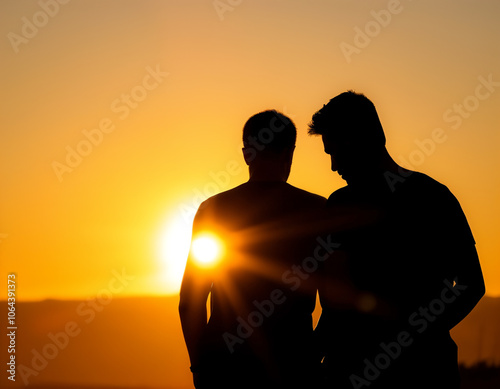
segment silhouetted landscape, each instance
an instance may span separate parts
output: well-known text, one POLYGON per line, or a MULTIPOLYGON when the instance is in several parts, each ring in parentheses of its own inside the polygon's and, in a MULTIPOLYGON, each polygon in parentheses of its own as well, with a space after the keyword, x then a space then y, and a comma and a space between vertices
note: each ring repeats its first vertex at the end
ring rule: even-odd
MULTIPOLYGON (((177 310, 178 296, 166 297, 150 297, 116 298, 109 301, 70 301, 48 300, 37 302, 17 303, 17 321, 16 356, 17 366, 16 381, 8 387, 20 387, 24 385, 20 370, 21 365, 32 369, 34 356, 45 353, 54 358, 46 360, 46 366, 36 374, 26 375, 28 387, 42 389, 116 389, 120 388, 135 389, 181 389, 192 388, 188 357, 182 337, 177 310), (57 338, 57 334, 64 332, 68 322, 73 322, 72 333, 78 332, 77 336, 69 336, 65 346, 64 336, 57 338), (55 343, 50 337, 58 339, 60 346, 56 352, 46 345, 55 343)), ((462 364, 463 388, 499 388, 500 382, 500 298, 484 297, 473 311, 452 333, 459 346, 459 357, 462 364)), ((7 336, 2 336, 0 343, 1 350, 7 350, 7 336)), ((1 352, 1 363, 6 364, 7 352, 1 352)), ((7 312, 4 300, 0 305, 1 312, 7 312)), ((6 329, 5 318, 2 323, 6 329)))
POLYGON ((500 366, 489 365, 483 362, 480 362, 470 367, 460 366, 460 371, 462 382, 462 389, 492 389, 500 387, 500 366))

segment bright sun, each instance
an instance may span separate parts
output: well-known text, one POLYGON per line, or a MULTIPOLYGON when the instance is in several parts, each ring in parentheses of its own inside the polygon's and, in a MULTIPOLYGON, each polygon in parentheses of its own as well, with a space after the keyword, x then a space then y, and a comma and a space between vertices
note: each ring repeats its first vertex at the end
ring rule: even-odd
POLYGON ((180 215, 171 219, 167 226, 161 233, 159 237, 159 253, 161 260, 161 274, 158 279, 159 286, 166 294, 176 294, 179 292, 182 279, 190 249, 193 258, 199 267, 205 268, 209 268, 215 265, 224 253, 224 245, 220 238, 208 231, 200 232, 191 243, 192 233, 192 225, 194 214, 189 219, 180 215))
POLYGON ((191 250, 193 257, 200 266, 205 267, 209 267, 215 265, 221 257, 222 253, 222 244, 218 238, 214 235, 208 232, 204 232, 195 237, 192 243, 191 250))

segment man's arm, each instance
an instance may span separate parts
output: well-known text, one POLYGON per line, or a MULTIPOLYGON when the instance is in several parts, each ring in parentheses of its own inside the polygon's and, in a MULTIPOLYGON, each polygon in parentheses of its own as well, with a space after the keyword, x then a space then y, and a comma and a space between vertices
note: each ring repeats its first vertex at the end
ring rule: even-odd
POLYGON ((452 309, 447 312, 446 319, 446 325, 449 331, 463 320, 473 309, 485 293, 485 285, 475 245, 471 244, 460 253, 455 254, 461 257, 455 258, 458 264, 455 279, 455 285, 453 289, 457 295, 456 302, 451 304, 452 309))
POLYGON ((192 369, 197 368, 200 362, 201 342, 203 332, 207 322, 207 313, 206 306, 211 284, 196 279, 196 272, 189 258, 181 287, 179 309, 181 324, 190 359, 192 369))
MULTIPOLYGON (((201 343, 202 337, 207 321, 207 308, 206 310, 207 299, 210 292, 212 281, 207 271, 197 266, 195 261, 190 251, 187 261, 180 292, 179 313, 185 341, 188 351, 193 372, 200 365, 201 343)), ((201 220, 200 211, 198 211, 193 224, 193 239, 200 230, 201 220)))
POLYGON ((449 331, 463 320, 473 309, 485 293, 485 286, 478 256, 475 245, 475 241, 466 217, 456 197, 447 190, 447 197, 441 209, 443 221, 438 224, 441 228, 440 239, 443 245, 442 254, 446 259, 448 266, 446 278, 447 283, 454 285, 448 293, 450 298, 456 297, 451 303, 447 304, 444 313, 444 324, 449 331))

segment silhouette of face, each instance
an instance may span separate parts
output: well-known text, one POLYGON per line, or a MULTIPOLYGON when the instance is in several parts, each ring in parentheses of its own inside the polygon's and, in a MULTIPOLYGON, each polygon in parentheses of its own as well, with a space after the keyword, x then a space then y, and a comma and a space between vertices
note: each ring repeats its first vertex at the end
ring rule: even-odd
POLYGON ((370 166, 374 161, 371 160, 371 154, 369 149, 364 144, 356 142, 352 140, 341 139, 326 135, 322 135, 325 153, 329 154, 331 158, 331 167, 332 171, 336 172, 349 184, 350 184, 365 180, 370 172, 370 166))

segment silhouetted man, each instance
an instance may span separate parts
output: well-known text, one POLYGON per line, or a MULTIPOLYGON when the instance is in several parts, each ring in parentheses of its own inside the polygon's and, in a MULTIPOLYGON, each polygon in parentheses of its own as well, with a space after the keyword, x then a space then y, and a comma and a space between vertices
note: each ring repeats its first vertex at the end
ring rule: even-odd
POLYGON ((322 136, 325 152, 331 156, 331 168, 347 181, 347 186, 335 191, 328 199, 327 206, 375 207, 383 215, 376 223, 353 231, 337 234, 336 239, 341 245, 325 264, 323 274, 326 278, 319 290, 323 312, 315 332, 323 349, 327 386, 341 388, 458 388, 457 348, 448 332, 470 312, 486 291, 473 237, 458 201, 446 187, 424 174, 404 169, 393 160, 386 149, 384 132, 373 103, 363 95, 349 91, 336 96, 313 116, 308 133, 322 136), (356 300, 346 304, 339 303, 337 284, 346 286, 347 291, 355 290, 356 300))
POLYGON ((315 305, 316 285, 310 275, 318 266, 311 262, 324 260, 332 250, 328 241, 316 240, 306 222, 315 211, 324 210, 326 199, 289 185, 287 181, 290 171, 296 138, 296 128, 289 118, 275 111, 264 111, 250 118, 243 129, 244 157, 249 167, 250 178, 246 183, 207 199, 200 207, 194 220, 192 248, 198 237, 207 232, 217 235, 224 244, 224 254, 216 266, 209 267, 198 264, 192 250, 188 259, 181 288, 179 309, 183 331, 190 358, 196 388, 294 388, 307 387, 315 377, 314 371, 312 314, 315 305), (210 292, 211 314, 208 323, 206 305, 210 292))

